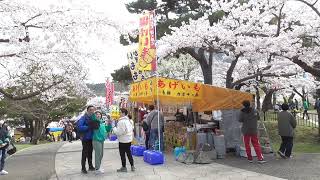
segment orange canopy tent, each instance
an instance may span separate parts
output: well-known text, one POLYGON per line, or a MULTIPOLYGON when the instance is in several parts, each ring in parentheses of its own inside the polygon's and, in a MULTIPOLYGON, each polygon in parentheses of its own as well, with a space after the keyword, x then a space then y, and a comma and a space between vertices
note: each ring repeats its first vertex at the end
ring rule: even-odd
POLYGON ((180 104, 192 104, 192 108, 194 112, 200 112, 216 110, 236 109, 240 109, 242 106, 242 101, 246 100, 253 101, 253 96, 252 94, 230 89, 217 87, 200 83, 196 83, 187 81, 173 79, 152 77, 146 80, 136 83, 131 84, 130 89, 130 93, 129 100, 133 102, 138 102, 148 104, 154 104, 159 97, 160 104, 166 104, 164 105, 173 104, 171 105, 180 104))

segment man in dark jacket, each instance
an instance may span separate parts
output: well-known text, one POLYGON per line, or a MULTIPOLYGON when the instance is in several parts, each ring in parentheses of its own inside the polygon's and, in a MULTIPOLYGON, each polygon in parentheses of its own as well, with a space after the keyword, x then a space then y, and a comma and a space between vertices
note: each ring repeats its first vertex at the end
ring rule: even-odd
POLYGON ((248 160, 251 164, 253 162, 253 158, 251 152, 250 141, 254 148, 257 156, 258 158, 258 163, 265 163, 264 158, 262 154, 261 146, 258 139, 257 130, 257 126, 259 115, 257 111, 254 108, 250 107, 250 103, 249 101, 245 101, 242 103, 244 107, 241 111, 240 114, 239 122, 242 122, 242 131, 244 138, 244 142, 248 159, 248 160))
POLYGON ((82 153, 81 165, 82 167, 82 173, 87 174, 87 171, 85 166, 86 160, 87 159, 88 159, 89 169, 89 171, 93 171, 96 169, 93 167, 92 160, 93 147, 92 144, 93 134, 93 130, 91 126, 90 125, 92 120, 91 118, 95 111, 95 107, 91 105, 87 107, 87 112, 81 117, 77 123, 77 129, 81 135, 80 134, 80 138, 82 142, 82 148, 83 146, 82 153))
POLYGON ((295 129, 297 124, 296 120, 293 115, 289 112, 287 111, 289 108, 290 107, 286 104, 282 104, 282 109, 283 111, 278 114, 278 125, 279 135, 281 136, 282 142, 281 146, 278 152, 279 155, 283 158, 290 158, 292 152, 293 144, 294 129, 295 129))
POLYGON ((149 108, 150 112, 147 117, 147 124, 149 128, 150 132, 149 145, 149 149, 153 150, 157 150, 158 149, 163 152, 164 150, 164 143, 163 139, 164 127, 164 118, 162 112, 160 112, 157 110, 156 110, 154 105, 150 105, 149 108), (158 147, 157 143, 157 141, 160 145, 160 147, 158 147), (159 139, 159 130, 160 132, 160 140, 159 139), (158 113, 159 115, 159 123, 158 120, 158 113))

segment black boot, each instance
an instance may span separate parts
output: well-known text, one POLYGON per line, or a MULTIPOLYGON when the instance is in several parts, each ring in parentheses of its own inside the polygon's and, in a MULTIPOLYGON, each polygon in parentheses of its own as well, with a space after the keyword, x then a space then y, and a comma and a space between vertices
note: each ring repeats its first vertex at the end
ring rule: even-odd
POLYGON ((85 168, 80 171, 84 174, 87 174, 88 173, 86 169, 85 168))
POLYGON ((96 170, 94 166, 93 165, 89 165, 89 171, 95 171, 96 170))

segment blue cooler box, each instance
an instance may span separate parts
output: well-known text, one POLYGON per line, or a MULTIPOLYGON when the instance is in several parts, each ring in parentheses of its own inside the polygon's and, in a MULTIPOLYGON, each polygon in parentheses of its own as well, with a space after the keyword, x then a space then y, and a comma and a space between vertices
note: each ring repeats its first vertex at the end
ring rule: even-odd
POLYGON ((147 149, 143 146, 140 146, 132 145, 131 148, 132 155, 137 156, 144 156, 144 151, 147 149))
POLYGON ((146 161, 147 163, 147 159, 148 155, 147 155, 149 151, 147 150, 143 152, 143 156, 144 158, 143 157, 145 163, 146 161))
POLYGON ((148 150, 144 152, 144 158, 145 162, 149 163, 150 165, 154 165, 163 164, 164 162, 164 156, 162 152, 156 151, 150 151, 148 150))

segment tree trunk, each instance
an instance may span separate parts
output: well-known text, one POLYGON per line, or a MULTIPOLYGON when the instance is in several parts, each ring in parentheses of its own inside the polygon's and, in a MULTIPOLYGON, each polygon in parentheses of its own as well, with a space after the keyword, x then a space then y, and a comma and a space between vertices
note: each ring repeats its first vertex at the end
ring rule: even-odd
POLYGON ((39 140, 41 136, 43 133, 44 128, 44 124, 43 120, 42 120, 36 119, 38 120, 35 120, 33 124, 34 126, 33 134, 32 135, 32 139, 31 143, 36 145, 37 144, 39 143, 39 140))
POLYGON ((212 67, 208 66, 205 62, 204 64, 202 60, 200 64, 201 67, 204 79, 204 84, 207 84, 212 85, 213 82, 212 77, 212 67))
POLYGON ((272 89, 270 91, 270 89, 266 91, 266 93, 262 106, 262 111, 265 112, 271 109, 273 109, 272 102, 272 96, 275 91, 272 89))
POLYGON ((275 91, 272 96, 273 96, 273 103, 272 101, 273 107, 276 105, 277 101, 277 95, 275 91))
POLYGON ((212 79, 212 64, 213 52, 209 52, 201 48, 197 49, 199 48, 185 48, 185 51, 189 54, 196 60, 200 63, 200 64, 204 79, 204 84, 208 84, 212 85, 213 80, 212 79), (209 57, 207 59, 205 53, 209 53, 209 57))
POLYGON ((260 100, 261 96, 260 98, 260 92, 258 87, 256 86, 254 86, 256 91, 256 102, 257 110, 259 110, 260 112, 261 108, 261 104, 260 100))
POLYGON ((293 97, 294 99, 295 93, 293 91, 288 100, 289 103, 292 103, 293 101, 293 97))

